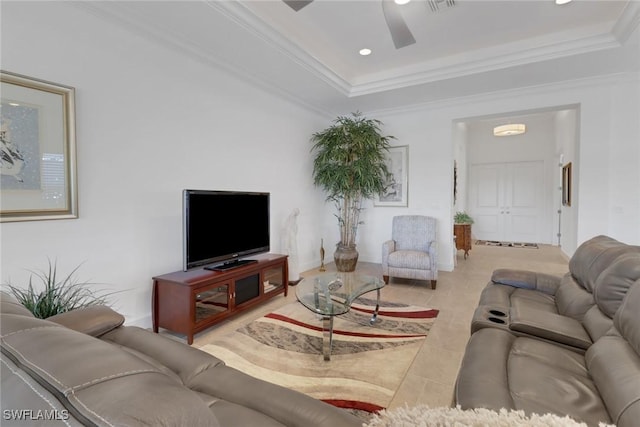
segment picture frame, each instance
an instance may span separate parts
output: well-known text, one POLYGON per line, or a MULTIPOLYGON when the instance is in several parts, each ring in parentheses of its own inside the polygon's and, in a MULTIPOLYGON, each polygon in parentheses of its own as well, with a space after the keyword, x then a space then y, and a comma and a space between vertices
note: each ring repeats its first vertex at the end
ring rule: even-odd
POLYGON ((453 200, 454 206, 457 202, 457 189, 458 185, 457 162, 458 161, 454 160, 453 171, 453 200))
POLYGON ((404 146, 394 146, 389 148, 386 158, 387 167, 391 175, 387 185, 387 190, 374 198, 374 206, 391 206, 408 207, 408 156, 409 146, 404 146))
POLYGON ((572 163, 570 162, 563 166, 562 171, 562 205, 570 207, 571 206, 572 174, 572 163))
POLYGON ((0 70, 1 99, 0 116, 0 146, 2 153, 0 168, 0 222, 64 219, 78 218, 77 205, 76 142, 75 127, 75 88, 0 70))

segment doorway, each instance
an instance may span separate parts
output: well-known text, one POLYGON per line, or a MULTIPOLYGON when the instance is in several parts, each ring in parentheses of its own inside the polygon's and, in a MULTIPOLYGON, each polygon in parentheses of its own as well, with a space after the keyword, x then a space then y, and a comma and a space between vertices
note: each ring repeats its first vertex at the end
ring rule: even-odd
POLYGON ((482 240, 533 243, 541 242, 548 233, 544 228, 545 198, 544 161, 524 161, 522 162, 507 162, 487 164, 472 164, 470 170, 470 177, 469 206, 471 214, 475 221, 474 226, 474 234, 476 238, 482 240))

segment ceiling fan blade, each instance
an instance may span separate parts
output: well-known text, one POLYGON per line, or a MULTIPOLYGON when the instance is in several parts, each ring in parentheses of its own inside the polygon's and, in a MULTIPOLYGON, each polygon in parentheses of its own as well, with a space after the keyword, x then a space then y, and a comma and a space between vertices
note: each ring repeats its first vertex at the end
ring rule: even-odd
POLYGON ((283 2, 293 9, 296 12, 300 10, 304 7, 311 3, 314 0, 283 0, 283 2))
POLYGON ((411 32, 405 22, 398 5, 391 0, 381 0, 383 12, 394 44, 397 49, 413 44, 416 42, 411 32))

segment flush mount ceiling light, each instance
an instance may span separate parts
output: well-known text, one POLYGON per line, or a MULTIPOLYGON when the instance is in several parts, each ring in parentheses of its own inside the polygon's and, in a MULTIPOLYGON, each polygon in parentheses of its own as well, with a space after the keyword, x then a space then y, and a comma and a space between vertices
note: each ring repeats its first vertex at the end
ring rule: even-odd
POLYGON ((371 54, 372 53, 371 49, 366 48, 362 48, 364 49, 359 50, 359 54, 363 56, 367 56, 371 54))
POLYGON ((526 128, 525 124, 505 124, 507 125, 502 125, 494 127, 493 132, 494 136, 509 136, 522 134, 526 132, 526 128))
POLYGON ((408 3, 412 0, 394 0, 395 3, 399 5, 403 5, 408 3))
POLYGON ((573 0, 555 0, 555 4, 558 5, 563 5, 571 2, 573 0))

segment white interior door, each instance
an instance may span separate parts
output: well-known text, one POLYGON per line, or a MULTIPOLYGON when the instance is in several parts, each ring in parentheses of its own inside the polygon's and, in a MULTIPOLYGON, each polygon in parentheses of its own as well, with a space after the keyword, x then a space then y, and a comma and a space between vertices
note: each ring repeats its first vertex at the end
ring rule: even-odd
POLYGON ((469 194, 470 200, 470 214, 474 220, 472 230, 476 238, 484 240, 501 240, 504 234, 503 207, 504 182, 502 165, 493 164, 489 165, 472 165, 469 178, 470 188, 469 194))
POLYGON ((470 214, 475 220, 473 231, 476 238, 484 240, 519 242, 540 242, 543 224, 544 206, 544 165, 542 161, 529 162, 505 163, 471 165, 470 182, 470 214))

